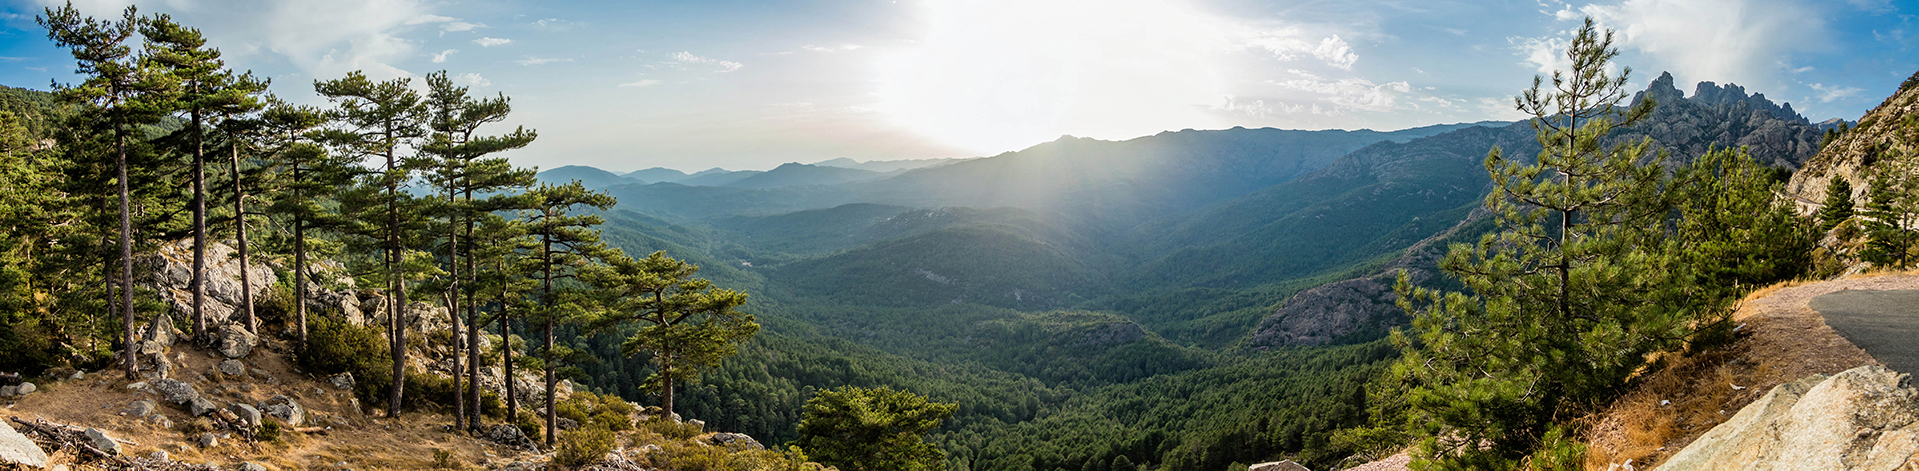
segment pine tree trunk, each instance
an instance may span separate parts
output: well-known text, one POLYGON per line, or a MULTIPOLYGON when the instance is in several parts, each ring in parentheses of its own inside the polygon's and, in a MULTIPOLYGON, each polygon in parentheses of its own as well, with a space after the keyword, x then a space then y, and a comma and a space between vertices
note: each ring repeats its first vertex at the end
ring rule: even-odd
POLYGON ((121 272, 120 291, 123 320, 123 337, 125 344, 124 366, 127 379, 136 379, 136 342, 132 287, 132 258, 130 196, 125 138, 122 130, 116 128, 117 156, 116 160, 119 198, 119 245, 121 272))
POLYGON ((669 373, 671 366, 671 359, 662 353, 661 367, 662 389, 661 395, 662 401, 662 408, 665 416, 672 417, 674 406, 674 383, 672 375, 669 373))
POLYGON ((246 228, 246 215, 244 203, 246 196, 241 183, 240 162, 238 156, 238 141, 235 140, 232 147, 231 160, 235 200, 235 225, 237 236, 237 246, 240 263, 240 276, 242 283, 240 293, 245 322, 248 331, 257 334, 258 329, 251 289, 249 270, 250 264, 246 228))
MULTIPOLYGON (((456 401, 455 428, 464 430, 467 426, 467 395, 463 387, 465 378, 460 373, 463 369, 463 359, 460 354, 465 336, 463 336, 459 305, 460 276, 457 221, 459 212, 457 208, 448 219, 449 265, 451 282, 447 299, 449 317, 453 323, 455 347, 453 351, 454 366, 452 370, 454 382, 454 393, 456 401)), ((449 206, 456 202, 455 193, 449 188, 448 197, 449 206)))
POLYGON ((201 118, 196 108, 191 115, 191 124, 195 137, 192 173, 193 197, 193 239, 194 251, 193 274, 191 283, 194 333, 196 342, 204 341, 208 336, 204 307, 205 289, 205 251, 206 231, 205 216, 207 212, 205 194, 205 160, 201 118))
MULTIPOLYGON (((478 345, 481 328, 479 314, 474 298, 473 288, 469 286, 464 294, 467 296, 468 324, 468 374, 473 385, 468 397, 474 405, 468 424, 470 428, 478 429, 482 419, 481 392, 479 385, 479 364, 481 360, 481 353, 478 345)), ((470 242, 473 230, 473 222, 471 218, 463 218, 465 229, 465 235, 470 242)), ((467 266, 467 273, 469 277, 475 276, 473 257, 469 256, 465 259, 467 266)), ((464 197, 466 201, 471 202, 471 190, 466 190, 464 197)))
MULTIPOLYGON (((398 267, 402 253, 399 238, 398 194, 397 183, 389 175, 386 182, 388 214, 386 239, 388 251, 386 265, 389 285, 393 288, 388 301, 390 350, 392 361, 392 383, 390 389, 388 417, 398 417, 404 391, 404 361, 405 356, 404 313, 406 300, 403 275, 398 267)), ((387 172, 398 172, 396 157, 390 148, 387 153, 387 172)))
POLYGON ((507 408, 507 422, 512 423, 517 423, 517 398, 511 354, 510 333, 508 319, 504 312, 506 308, 502 306, 503 311, 499 318, 499 329, 502 340, 503 365, 504 381, 507 394, 506 402, 507 408))
POLYGON ((552 252, 551 236, 543 236, 542 261, 543 275, 542 304, 545 309, 542 315, 544 327, 544 346, 543 353, 545 380, 545 397, 546 443, 549 447, 555 444, 556 408, 554 397, 556 387, 552 351, 554 341, 552 303, 552 287, 553 269, 551 256, 552 252))

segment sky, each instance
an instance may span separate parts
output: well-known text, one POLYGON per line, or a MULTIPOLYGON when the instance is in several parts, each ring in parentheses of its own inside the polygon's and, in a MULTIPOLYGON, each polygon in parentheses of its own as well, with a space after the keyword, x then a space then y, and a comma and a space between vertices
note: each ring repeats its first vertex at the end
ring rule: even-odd
MULTIPOLYGON (((273 93, 289 102, 322 105, 312 83, 362 69, 373 79, 414 79, 442 69, 477 94, 510 96, 515 112, 498 134, 522 125, 540 133, 534 145, 508 154, 518 164, 550 168, 577 163, 620 172, 662 166, 691 172, 714 167, 741 170, 846 157, 860 161, 991 156, 1068 135, 1118 140, 1184 129, 1256 128, 1393 130, 1432 124, 1519 119, 1510 102, 1536 76, 1563 65, 1563 46, 1587 16, 1613 30, 1636 89, 1667 70, 1689 94, 1696 82, 1734 83, 1786 103, 1813 120, 1860 118, 1919 68, 1919 3, 1911 0, 1611 0, 1595 2, 1548 0, 890 0, 694 1, 163 0, 137 3, 140 14, 164 13, 204 32, 232 68, 271 78, 273 93)), ((71 54, 50 42, 35 20, 53 0, 0 0, 0 84, 37 89, 76 81, 71 54)), ((119 17, 128 0, 75 0, 74 6, 95 17, 119 17)))

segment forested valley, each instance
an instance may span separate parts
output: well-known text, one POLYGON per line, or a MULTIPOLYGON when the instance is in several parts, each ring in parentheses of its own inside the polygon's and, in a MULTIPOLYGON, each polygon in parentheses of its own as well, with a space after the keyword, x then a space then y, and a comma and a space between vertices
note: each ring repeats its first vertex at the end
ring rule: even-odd
POLYGON ((1588 22, 1580 87, 1529 93, 1532 120, 1441 125, 1395 131, 1185 130, 1117 142, 1067 137, 1013 153, 876 170, 794 163, 764 172, 618 174, 590 167, 528 168, 511 164, 512 151, 543 143, 536 130, 500 126, 513 109, 507 94, 455 85, 446 72, 379 82, 359 73, 313 83, 325 106, 298 106, 265 93, 265 78, 228 70, 198 31, 160 15, 88 19, 67 7, 41 18, 56 42, 72 50, 86 81, 0 96, 0 372, 110 371, 131 377, 146 368, 138 325, 169 323, 201 344, 221 344, 233 329, 294 339, 301 367, 318 376, 352 372, 361 401, 389 413, 445 413, 462 430, 509 422, 548 447, 562 441, 559 423, 597 420, 567 404, 519 402, 512 371, 533 372, 548 399, 560 382, 752 436, 775 450, 827 448, 806 424, 814 400, 865 391, 904 391, 937 413, 918 466, 950 470, 1221 470, 1285 458, 1317 468, 1358 465, 1417 443, 1447 466, 1500 468, 1548 461, 1564 432, 1552 419, 1615 394, 1643 360, 1558 363, 1608 347, 1642 356, 1715 339, 1731 300, 1774 281, 1835 274, 1857 257, 1903 266, 1913 247, 1882 227, 1871 250, 1849 255, 1814 249, 1841 216, 1801 217, 1780 190, 1792 173, 1857 122, 1812 123, 1792 109, 1729 84, 1700 83, 1690 96, 1663 74, 1638 91, 1601 71, 1612 57, 1588 22), (201 295, 156 292, 135 264, 171 245, 191 244, 198 265, 213 241, 272 268, 266 294, 218 320, 200 312, 201 295), (1564 387, 1551 399, 1507 397, 1511 384, 1471 383, 1472 351, 1512 352, 1529 379, 1564 387), (1583 298, 1514 308, 1487 299, 1534 299, 1505 281, 1524 278, 1544 287, 1579 279, 1583 298), (1557 319, 1501 340, 1448 335, 1446 325, 1510 326, 1513 317, 1557 319), (449 314, 447 329, 411 338, 409 307, 422 302, 449 314), (451 348, 451 368, 422 367, 409 344, 451 348), (1605 91, 1597 107, 1556 107, 1550 96, 1605 91), (1630 306, 1573 322, 1567 303, 1630 306), (482 370, 506 370, 506 395, 476 387, 482 370), (1519 338, 1561 349, 1535 358, 1518 352, 1519 338), (359 292, 352 314, 318 294, 359 292), (1474 425, 1463 408, 1507 413, 1474 425), (1605 175, 1568 185, 1541 174, 1605 175), (1591 348, 1551 340, 1584 335, 1591 348))

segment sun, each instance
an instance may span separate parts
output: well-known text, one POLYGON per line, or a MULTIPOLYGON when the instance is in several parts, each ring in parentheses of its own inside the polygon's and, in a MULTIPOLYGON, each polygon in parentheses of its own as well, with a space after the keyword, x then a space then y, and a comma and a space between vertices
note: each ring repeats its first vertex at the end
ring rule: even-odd
POLYGON ((920 3, 924 35, 913 44, 882 56, 877 64, 879 110, 898 124, 943 143, 987 155, 1022 148, 1067 134, 1106 139, 1130 138, 1171 129, 1216 127, 1219 123, 1205 109, 1223 96, 1220 74, 1221 55, 1229 47, 1223 21, 1179 0, 951 0, 920 3))

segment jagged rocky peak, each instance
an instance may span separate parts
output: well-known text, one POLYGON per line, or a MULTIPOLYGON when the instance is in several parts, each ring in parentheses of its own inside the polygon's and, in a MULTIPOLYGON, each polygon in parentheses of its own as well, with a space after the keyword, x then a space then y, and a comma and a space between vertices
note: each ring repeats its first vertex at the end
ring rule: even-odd
POLYGON ((1694 104, 1712 107, 1735 107, 1742 106, 1758 111, 1764 111, 1776 118, 1803 124, 1811 124, 1809 120, 1792 109, 1790 103, 1777 104, 1769 100, 1761 93, 1750 94, 1740 85, 1729 83, 1722 86, 1712 81, 1703 81, 1696 84, 1694 92, 1689 98, 1676 86, 1676 79, 1668 72, 1663 72, 1660 76, 1650 83, 1647 89, 1636 95, 1633 102, 1649 95, 1662 105, 1685 100, 1694 104))

